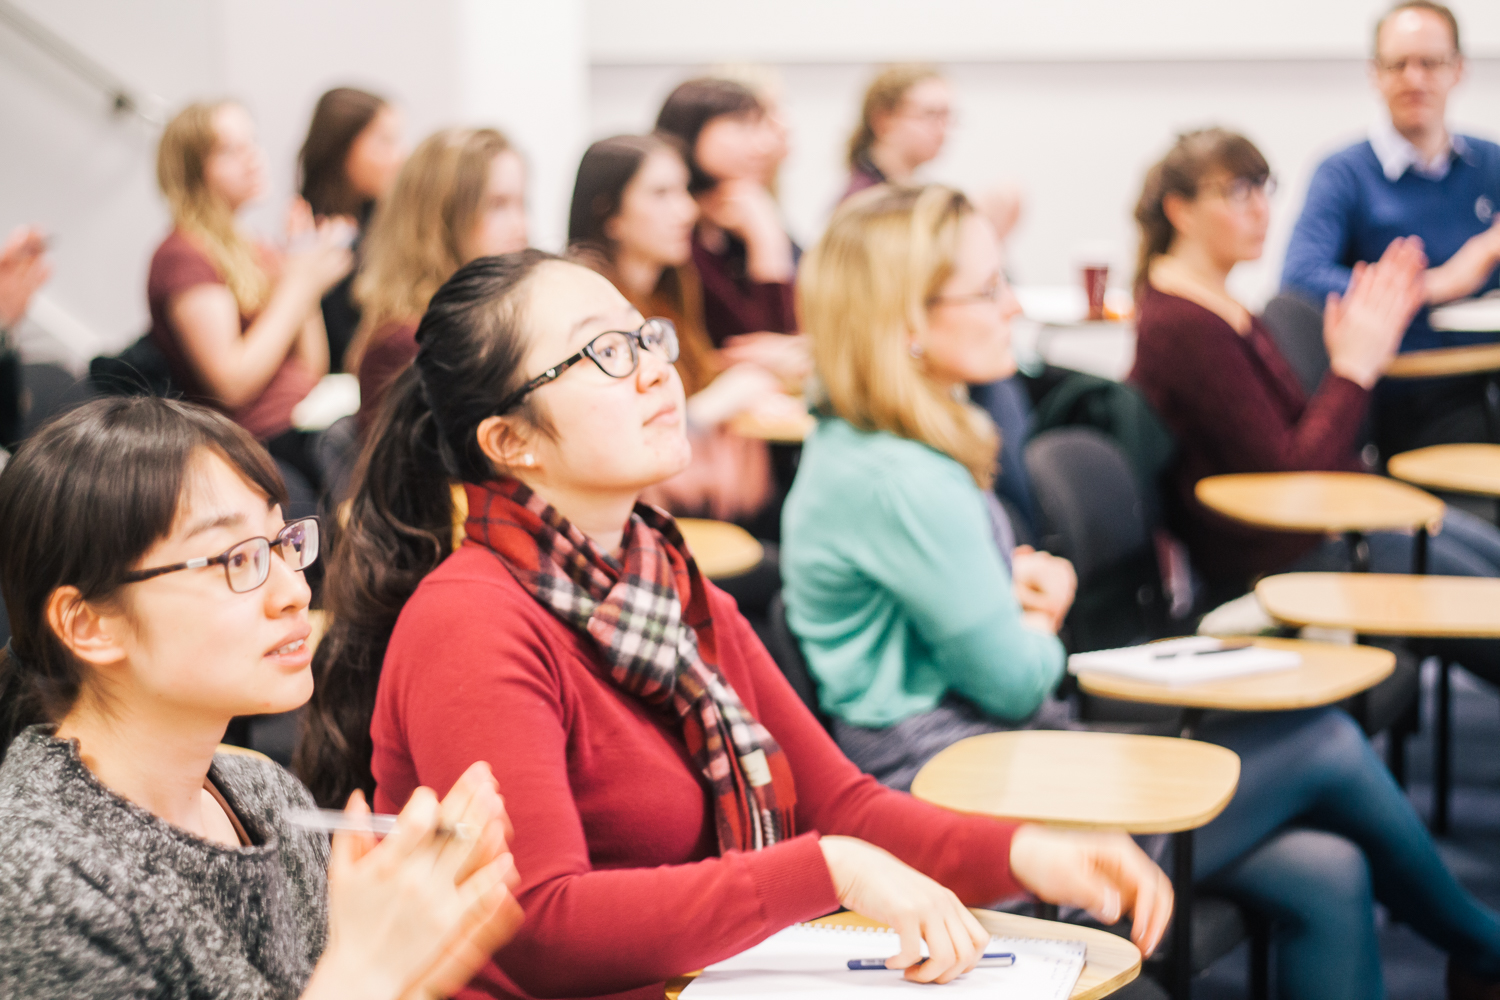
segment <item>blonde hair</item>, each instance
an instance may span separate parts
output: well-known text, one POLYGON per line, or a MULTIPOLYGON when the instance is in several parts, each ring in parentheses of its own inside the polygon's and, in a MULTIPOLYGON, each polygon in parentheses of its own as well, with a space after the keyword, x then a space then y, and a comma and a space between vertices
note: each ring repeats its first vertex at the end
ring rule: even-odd
POLYGON ((894 112, 912 87, 928 79, 941 79, 941 74, 930 65, 909 63, 890 66, 879 73, 866 90, 862 106, 860 121, 848 143, 847 159, 850 169, 857 169, 875 142, 874 122, 877 117, 894 112))
POLYGON ((356 372, 375 331, 387 323, 419 320, 437 289, 467 260, 466 244, 479 214, 491 164, 496 156, 513 148, 507 138, 494 128, 442 130, 432 135, 417 147, 399 173, 391 194, 377 206, 364 242, 360 269, 352 287, 352 297, 362 310, 361 324, 346 354, 345 369, 356 372))
POLYGON ((864 431, 883 431, 926 444, 965 466, 979 486, 988 490, 994 479, 1000 437, 988 416, 929 377, 908 345, 923 342, 929 305, 955 270, 962 221, 976 212, 963 193, 944 186, 902 187, 881 184, 851 198, 838 209, 819 243, 801 262, 797 284, 798 312, 811 342, 815 368, 832 413, 864 431))
POLYGON ((265 304, 272 284, 260 261, 256 248, 237 229, 232 208, 208 187, 205 172, 207 162, 219 140, 214 127, 214 116, 222 109, 236 104, 229 100, 194 103, 183 109, 165 127, 158 147, 157 172, 159 186, 168 203, 175 225, 206 253, 233 296, 242 314, 252 314, 265 304))

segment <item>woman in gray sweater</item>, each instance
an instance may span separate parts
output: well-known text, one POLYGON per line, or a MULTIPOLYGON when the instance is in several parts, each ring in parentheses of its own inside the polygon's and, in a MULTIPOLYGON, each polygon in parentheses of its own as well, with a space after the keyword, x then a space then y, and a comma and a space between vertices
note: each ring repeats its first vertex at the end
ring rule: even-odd
MULTIPOLYGON (((0 476, 0 581, 13 632, 0 663, 0 821, 0 982, 7 997, 384 998, 437 996, 456 991, 519 924, 503 809, 487 764, 472 766, 441 803, 427 788, 413 793, 392 834, 378 844, 367 834, 311 832, 289 822, 288 811, 313 805, 306 790, 270 760, 215 751, 232 716, 294 709, 311 695, 308 589, 301 572, 318 557, 317 519, 283 522, 284 487, 272 461, 245 431, 211 411, 160 398, 98 400, 61 417, 25 444, 0 476)), ((356 792, 346 813, 358 821, 368 810, 356 792)))

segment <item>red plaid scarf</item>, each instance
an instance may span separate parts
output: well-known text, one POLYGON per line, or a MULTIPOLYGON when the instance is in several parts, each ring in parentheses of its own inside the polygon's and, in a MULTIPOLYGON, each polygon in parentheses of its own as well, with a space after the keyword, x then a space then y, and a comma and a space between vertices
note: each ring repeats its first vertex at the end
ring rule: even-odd
POLYGON ((653 706, 669 708, 679 718, 687 747, 715 794, 719 850, 757 850, 793 836, 795 791, 791 768, 777 742, 752 716, 717 667, 714 627, 702 578, 673 519, 645 503, 636 506, 622 540, 622 560, 611 557, 521 482, 506 477, 483 486, 466 485, 469 508, 466 535, 493 552, 527 591, 564 622, 592 637, 608 667, 613 684, 653 706))

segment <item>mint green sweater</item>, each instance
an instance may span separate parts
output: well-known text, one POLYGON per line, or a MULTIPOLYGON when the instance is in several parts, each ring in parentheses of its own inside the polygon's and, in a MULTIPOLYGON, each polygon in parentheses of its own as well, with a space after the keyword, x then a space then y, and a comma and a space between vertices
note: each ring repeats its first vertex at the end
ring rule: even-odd
POLYGON ((881 728, 936 707, 950 691, 1003 720, 1018 721, 1034 712, 1062 675, 1064 651, 1056 637, 1024 626, 1007 569, 995 545, 986 500, 964 466, 928 446, 884 432, 864 433, 839 418, 823 419, 804 446, 796 478, 784 506, 781 563, 788 620, 818 683, 823 709, 850 724, 881 728))

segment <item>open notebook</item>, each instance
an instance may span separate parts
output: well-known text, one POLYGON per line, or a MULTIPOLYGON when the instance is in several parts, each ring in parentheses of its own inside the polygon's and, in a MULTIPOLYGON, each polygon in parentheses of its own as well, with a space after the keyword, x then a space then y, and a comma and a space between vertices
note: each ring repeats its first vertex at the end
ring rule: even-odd
POLYGON ((1173 685, 1198 683, 1252 674, 1294 669, 1302 665, 1301 655, 1289 650, 1255 646, 1219 651, 1225 644, 1223 640, 1207 636, 1193 636, 1137 646, 1073 654, 1068 659, 1068 670, 1073 673, 1097 671, 1144 681, 1173 685))
POLYGON ((1010 967, 981 967, 939 988, 907 982, 900 972, 886 970, 852 971, 846 967, 849 959, 889 957, 900 952, 899 938, 893 931, 805 924, 791 926, 733 958, 709 967, 685 988, 682 1000, 705 1000, 775 996, 779 1000, 840 1000, 901 993, 911 996, 920 991, 930 1000, 961 1000, 966 997, 1004 997, 1008 1000, 1068 1000, 1085 963, 1084 942, 993 937, 987 951, 1013 952, 1018 958, 1010 967))

